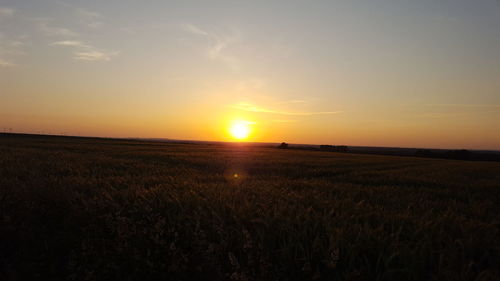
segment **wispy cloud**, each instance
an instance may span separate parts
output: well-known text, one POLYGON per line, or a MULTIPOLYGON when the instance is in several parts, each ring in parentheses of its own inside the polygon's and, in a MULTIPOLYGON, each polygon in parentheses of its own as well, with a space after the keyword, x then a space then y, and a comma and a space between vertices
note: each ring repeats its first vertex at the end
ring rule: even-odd
POLYGON ((50 44, 52 46, 60 46, 71 47, 75 49, 73 53, 73 58, 77 60, 86 61, 110 61, 111 59, 119 54, 119 51, 109 51, 96 48, 89 44, 84 43, 80 41, 72 40, 66 40, 64 41, 57 41, 50 44))
POLYGON ((0 20, 5 17, 10 17, 14 15, 15 11, 15 9, 10 8, 0 7, 0 20))
POLYGON ((47 19, 43 18, 44 19, 37 19, 38 23, 38 27, 41 32, 46 36, 57 37, 74 37, 78 36, 78 33, 74 31, 67 28, 54 26, 50 24, 51 19, 47 19))
POLYGON ((66 40, 64 41, 60 41, 54 42, 49 45, 54 46, 64 46, 79 47, 83 47, 87 48, 90 47, 90 46, 83 43, 79 41, 66 40))
POLYGON ((90 51, 76 52, 74 54, 74 58, 78 60, 87 61, 110 61, 111 59, 119 54, 119 51, 111 51, 113 52, 106 51, 92 50, 88 50, 90 51))
POLYGON ((472 108, 500 108, 500 104, 428 104, 428 106, 437 107, 453 107, 472 108))
MULTIPOLYGON (((15 55, 20 53, 17 47, 21 46, 20 45, 20 41, 15 41, 9 40, 4 34, 0 32, 0 68, 13 67, 17 65, 12 61, 11 55, 15 55)), ((0 7, 0 21, 12 17, 16 11, 12 8, 0 7)))
POLYGON ((183 27, 185 30, 193 34, 205 36, 212 36, 207 32, 206 32, 196 26, 192 24, 184 24, 183 27))
MULTIPOLYGON (((73 49, 73 58, 82 61, 109 61, 120 53, 120 51, 112 51, 98 48, 91 44, 84 42, 80 39, 82 35, 68 28, 56 26, 52 24, 53 20, 52 18, 38 18, 33 20, 37 21, 37 25, 42 34, 48 37, 53 37, 61 39, 48 44, 51 46, 58 47, 65 47, 73 49)), ((84 20, 87 25, 89 24, 95 28, 99 25, 96 20, 102 17, 98 13, 83 9, 76 9, 77 15, 84 20)))
POLYGON ((16 57, 26 54, 23 50, 23 46, 25 45, 24 40, 27 38, 24 36, 20 36, 13 38, 2 33, 0 33, 0 67, 13 67, 18 65, 15 63, 16 57))
POLYGON ((253 104, 247 103, 241 102, 243 103, 239 103, 232 105, 230 105, 231 108, 250 112, 261 113, 275 114, 279 115, 296 116, 306 116, 321 115, 338 114, 343 112, 341 111, 328 111, 306 112, 295 112, 276 110, 258 106, 253 104))
POLYGON ((15 64, 5 60, 1 58, 0 59, 0 67, 11 67, 16 66, 15 64))
POLYGON ((9 46, 6 46, 1 43, 3 42, 0 42, 0 67, 4 68, 17 66, 17 64, 13 62, 15 56, 19 54, 23 54, 23 53, 14 49, 9 49, 9 46))
POLYGON ((103 24, 102 17, 99 13, 82 8, 77 8, 75 14, 80 18, 82 23, 88 27, 93 28, 98 28, 102 26, 103 24))
POLYGON ((224 34, 219 34, 215 32, 210 32, 203 29, 195 25, 191 24, 183 24, 182 27, 185 31, 195 35, 202 36, 210 40, 210 45, 206 52, 207 57, 213 60, 218 60, 223 62, 227 65, 234 70, 238 70, 240 67, 240 63, 239 59, 226 53, 226 50, 230 44, 236 42, 240 37, 238 33, 230 35, 224 34))

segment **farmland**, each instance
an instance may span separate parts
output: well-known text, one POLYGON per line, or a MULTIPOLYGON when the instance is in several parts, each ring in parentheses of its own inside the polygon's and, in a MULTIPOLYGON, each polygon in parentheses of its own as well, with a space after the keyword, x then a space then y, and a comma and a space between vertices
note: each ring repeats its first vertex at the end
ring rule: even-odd
POLYGON ((404 280, 500 280, 500 163, 349 154, 256 147, 243 144, 190 144, 84 138, 11 135, 0 135, 0 280, 404 280))

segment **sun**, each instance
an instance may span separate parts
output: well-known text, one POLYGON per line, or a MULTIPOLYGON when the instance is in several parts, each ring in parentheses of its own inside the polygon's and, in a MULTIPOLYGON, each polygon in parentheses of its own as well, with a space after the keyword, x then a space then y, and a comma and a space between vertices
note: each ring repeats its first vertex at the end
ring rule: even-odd
POLYGON ((247 139, 251 132, 251 130, 250 126, 253 122, 239 120, 238 121, 234 121, 230 126, 229 128, 229 132, 234 139, 241 140, 247 139))

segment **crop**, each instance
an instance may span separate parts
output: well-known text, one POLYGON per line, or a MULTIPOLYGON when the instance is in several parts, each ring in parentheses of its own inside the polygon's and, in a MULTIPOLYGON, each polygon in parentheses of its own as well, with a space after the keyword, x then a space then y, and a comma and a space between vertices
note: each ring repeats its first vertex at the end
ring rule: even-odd
POLYGON ((0 280, 500 280, 500 163, 346 154, 330 152, 290 150, 242 145, 167 143, 83 138, 0 135, 0 280))

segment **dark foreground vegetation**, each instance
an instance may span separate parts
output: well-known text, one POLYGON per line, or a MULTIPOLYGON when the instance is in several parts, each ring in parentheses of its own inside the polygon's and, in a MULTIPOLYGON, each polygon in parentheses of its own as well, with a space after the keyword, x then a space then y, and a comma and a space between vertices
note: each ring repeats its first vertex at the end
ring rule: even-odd
POLYGON ((292 149, 318 151, 324 151, 348 153, 362 154, 385 155, 400 156, 409 157, 413 156, 418 157, 432 158, 457 160, 480 161, 500 161, 500 151, 477 150, 455 149, 426 149, 408 148, 386 147, 374 147, 352 146, 349 147, 344 145, 322 145, 318 146, 314 145, 293 145, 291 146, 284 142, 276 147, 283 149, 292 149))
POLYGON ((0 135, 0 280, 500 280, 500 163, 366 155, 227 145, 184 144, 60 137, 0 135))

